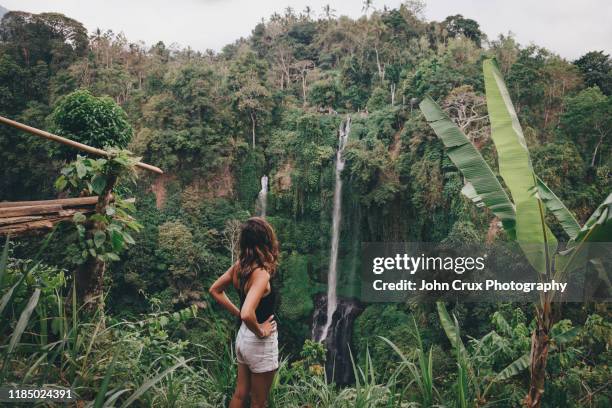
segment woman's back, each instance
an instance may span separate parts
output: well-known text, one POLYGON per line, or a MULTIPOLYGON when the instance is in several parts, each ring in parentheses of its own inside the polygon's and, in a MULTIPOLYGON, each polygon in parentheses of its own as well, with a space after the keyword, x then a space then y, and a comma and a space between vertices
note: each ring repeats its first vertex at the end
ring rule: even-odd
MULTIPOLYGON (((272 282, 270 279, 270 291, 261 298, 255 312, 258 323, 262 323, 267 320, 270 316, 274 314, 276 295, 272 282)), ((236 272, 238 280, 238 286, 237 288, 240 300, 240 309, 242 309, 245 300, 248 292, 248 279, 251 275, 249 273, 249 277, 246 277, 242 274, 240 269, 237 269, 236 272)))

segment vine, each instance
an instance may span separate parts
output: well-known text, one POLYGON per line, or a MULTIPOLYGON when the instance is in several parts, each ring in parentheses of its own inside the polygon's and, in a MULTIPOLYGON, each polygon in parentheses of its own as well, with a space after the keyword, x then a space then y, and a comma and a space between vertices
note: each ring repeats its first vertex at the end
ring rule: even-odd
POLYGON ((76 242, 71 245, 68 252, 73 263, 77 265, 75 276, 78 297, 86 302, 96 299, 100 300, 103 290, 103 277, 106 264, 120 259, 118 255, 135 242, 130 232, 139 232, 142 227, 132 215, 136 211, 133 199, 124 199, 119 192, 118 180, 126 180, 133 183, 136 179, 135 164, 139 161, 126 150, 108 149, 108 157, 95 159, 78 155, 76 160, 62 169, 60 177, 54 182, 57 191, 84 196, 98 195, 98 200, 92 215, 77 211, 72 218, 77 234, 76 242))
MULTIPOLYGON (((77 230, 79 251, 73 262, 79 265, 85 263, 88 258, 92 257, 104 262, 118 261, 120 253, 130 245, 135 243, 130 231, 138 232, 142 227, 131 215, 135 212, 134 199, 122 199, 114 187, 118 179, 126 179, 131 182, 135 182, 137 176, 133 166, 138 160, 130 156, 128 151, 116 149, 109 149, 110 156, 106 158, 93 159, 79 155, 75 161, 69 164, 61 170, 61 175, 55 182, 56 189, 61 192, 77 193, 82 196, 97 195, 101 197, 112 192, 109 202, 103 208, 96 208, 96 212, 90 215, 78 212, 72 218, 77 230)), ((97 207, 102 203, 99 199, 97 207)))

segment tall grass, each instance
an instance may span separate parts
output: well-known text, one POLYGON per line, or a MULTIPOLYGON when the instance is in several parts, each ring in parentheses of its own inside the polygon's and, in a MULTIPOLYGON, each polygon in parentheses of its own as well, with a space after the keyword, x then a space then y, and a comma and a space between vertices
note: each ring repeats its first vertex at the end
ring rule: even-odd
MULTIPOLYGON (((83 314, 77 304, 74 287, 68 302, 64 295, 67 284, 62 271, 45 266, 39 260, 20 262, 11 258, 10 242, 8 238, 3 245, 0 261, 0 382, 7 385, 53 386, 72 389, 84 402, 82 406, 97 408, 112 407, 220 407, 227 406, 235 385, 237 367, 232 343, 228 337, 230 324, 206 309, 200 317, 192 307, 173 313, 159 312, 143 315, 137 321, 117 320, 98 311, 91 315, 83 314), (204 339, 213 332, 214 341, 190 341, 180 336, 171 336, 172 327, 183 327, 187 323, 194 323, 205 329, 204 339)), ((485 399, 493 383, 507 379, 523 370, 528 361, 523 356, 496 374, 486 367, 490 359, 480 351, 487 337, 471 341, 469 349, 462 342, 457 321, 451 319, 443 305, 438 305, 440 320, 455 353, 457 370, 452 391, 442 396, 436 386, 442 379, 435 377, 433 348, 426 349, 414 317, 412 323, 416 347, 408 352, 401 349, 389 338, 379 337, 400 359, 391 372, 378 373, 370 351, 366 348, 364 360, 359 363, 350 355, 355 384, 340 388, 329 379, 319 364, 316 370, 305 369, 283 357, 271 389, 269 407, 274 408, 371 408, 456 406, 465 407, 490 405, 485 399)))
MULTIPOLYGON (((116 377, 116 359, 121 350, 143 349, 134 336, 122 336, 121 329, 129 322, 121 322, 107 327, 105 317, 98 314, 91 316, 85 321, 80 320, 74 291, 68 310, 60 287, 50 287, 40 274, 42 267, 41 260, 32 261, 23 271, 11 267, 9 260, 10 240, 7 236, 0 258, 0 362, 0 384, 17 386, 34 385, 41 386, 51 384, 58 388, 69 388, 87 402, 86 406, 100 407, 115 406, 127 407, 134 404, 143 398, 147 392, 180 368, 185 367, 189 360, 180 359, 168 367, 155 361, 140 372, 140 376, 111 388, 111 378, 116 377)), ((129 355, 132 365, 139 364, 138 355, 129 355)), ((42 252, 51 238, 51 233, 40 248, 42 252)))
POLYGON ((391 346, 391 347, 400 358, 402 362, 400 366, 407 368, 412 378, 411 384, 414 383, 418 391, 421 406, 428 407, 432 406, 436 397, 440 399, 434 384, 432 349, 431 347, 428 353, 425 352, 421 336, 415 319, 413 315, 413 334, 417 343, 417 348, 415 351, 417 364, 410 359, 390 340, 384 337, 380 336, 381 339, 391 346))

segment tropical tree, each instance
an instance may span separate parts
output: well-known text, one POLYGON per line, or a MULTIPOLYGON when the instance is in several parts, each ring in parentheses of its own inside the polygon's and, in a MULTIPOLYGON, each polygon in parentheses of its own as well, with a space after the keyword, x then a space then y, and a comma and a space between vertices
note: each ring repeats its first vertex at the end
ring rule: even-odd
POLYGON ((267 103, 270 96, 269 91, 263 86, 255 81, 247 81, 236 95, 236 99, 238 99, 238 110, 248 115, 250 119, 251 123, 252 147, 255 148, 256 140, 256 128, 258 121, 258 116, 262 113, 267 111, 266 101, 267 103))
POLYGON ((474 20, 468 18, 464 18, 461 14, 449 16, 442 23, 447 32, 450 37, 464 36, 471 39, 479 46, 484 35, 480 29, 478 23, 474 20))
POLYGON ((608 54, 606 54, 602 51, 592 51, 587 53, 575 61, 574 63, 585 77, 585 82, 587 86, 598 86, 606 95, 610 95, 612 92, 612 60, 608 54))
MULTIPOLYGON (((600 205, 583 226, 579 225, 573 215, 557 197, 534 172, 524 136, 507 88, 496 63, 492 60, 484 60, 483 67, 488 112, 491 125, 491 136, 497 150, 500 174, 511 196, 511 200, 499 181, 478 150, 465 135, 430 97, 426 97, 419 105, 429 124, 445 146, 448 156, 464 175, 466 184, 462 192, 474 201, 489 208, 500 220, 509 238, 517 242, 541 281, 553 279, 560 281, 580 265, 592 260, 599 264, 598 253, 586 250, 587 243, 609 241, 612 234, 612 193, 600 205), (546 214, 547 209, 556 218, 569 239, 564 250, 559 250, 558 241, 547 225, 546 214)), ((532 334, 530 357, 530 387, 524 402, 527 407, 541 407, 553 319, 552 309, 555 292, 540 293, 540 299, 535 305, 535 316, 536 324, 532 334)))
POLYGON ((247 116, 251 129, 252 147, 255 148, 256 138, 256 127, 261 124, 264 115, 271 109, 272 101, 271 95, 266 85, 265 76, 266 67, 264 62, 258 59, 254 52, 248 51, 243 53, 235 63, 230 68, 230 74, 228 80, 229 89, 233 92, 231 99, 234 110, 242 117, 247 116))
POLYGON ((4 16, 0 25, 0 40, 7 53, 26 67, 33 67, 42 62, 54 72, 67 67, 78 58, 86 54, 88 43, 87 29, 79 22, 58 13, 47 13, 35 14, 17 11, 11 11, 4 16))
POLYGON ((312 14, 313 14, 313 10, 311 6, 306 5, 303 11, 303 13, 306 19, 308 20, 310 19, 312 14))
POLYGON ((327 4, 323 6, 323 12, 325 16, 328 20, 335 18, 335 12, 336 10, 332 8, 330 4, 327 4))
POLYGON ((612 134, 612 96, 607 96, 602 93, 598 87, 593 87, 583 90, 574 97, 566 98, 566 110, 561 117, 561 128, 578 141, 587 154, 592 167, 596 165, 598 156, 605 164, 609 145, 609 139, 612 134))
POLYGON ((367 14, 369 10, 374 8, 373 1, 374 0, 364 0, 363 2, 362 11, 365 14, 367 14))

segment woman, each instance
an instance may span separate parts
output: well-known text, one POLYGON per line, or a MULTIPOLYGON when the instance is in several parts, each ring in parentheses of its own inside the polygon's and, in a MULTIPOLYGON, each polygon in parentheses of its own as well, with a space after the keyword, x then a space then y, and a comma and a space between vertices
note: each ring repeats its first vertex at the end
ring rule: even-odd
POLYGON ((209 291, 216 301, 231 313, 242 321, 236 340, 236 355, 238 363, 238 371, 236 387, 229 408, 243 408, 250 393, 252 408, 266 407, 269 390, 278 366, 278 351, 277 328, 273 313, 275 298, 271 282, 277 267, 279 249, 275 233, 271 225, 264 218, 252 217, 242 227, 240 237, 240 253, 239 260, 214 282, 209 291), (231 284, 238 292, 240 300, 240 309, 234 305, 224 292, 231 284))

